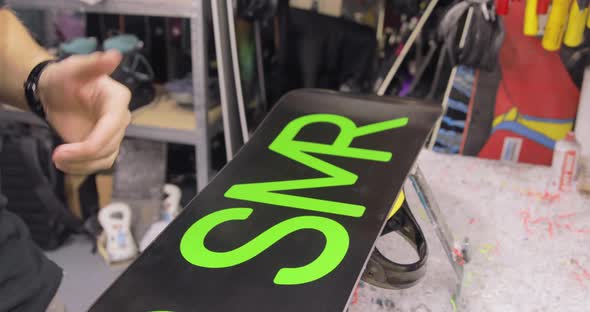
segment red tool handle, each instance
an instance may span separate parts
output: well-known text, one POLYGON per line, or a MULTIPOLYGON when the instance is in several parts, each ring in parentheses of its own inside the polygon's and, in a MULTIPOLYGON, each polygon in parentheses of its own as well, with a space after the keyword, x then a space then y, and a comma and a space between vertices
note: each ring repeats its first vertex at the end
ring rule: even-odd
POLYGON ((496 0, 496 13, 499 15, 507 15, 509 10, 509 0, 496 0))
POLYGON ((538 0, 537 9, 537 14, 547 14, 551 0, 538 0))

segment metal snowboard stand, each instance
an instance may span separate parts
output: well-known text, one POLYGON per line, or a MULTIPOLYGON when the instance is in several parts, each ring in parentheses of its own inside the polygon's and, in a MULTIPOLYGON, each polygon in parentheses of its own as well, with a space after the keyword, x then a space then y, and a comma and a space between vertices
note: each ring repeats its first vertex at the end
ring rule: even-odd
POLYGON ((445 218, 441 213, 438 204, 435 199, 431 189, 418 165, 416 165, 407 178, 411 183, 436 234, 451 266, 452 267, 456 277, 455 292, 452 297, 453 311, 457 311, 460 309, 455 305, 460 301, 463 281, 464 277, 464 265, 467 261, 467 257, 469 245, 468 241, 458 242, 453 237, 445 218), (459 255, 455 254, 454 250, 457 245, 461 246, 459 255))

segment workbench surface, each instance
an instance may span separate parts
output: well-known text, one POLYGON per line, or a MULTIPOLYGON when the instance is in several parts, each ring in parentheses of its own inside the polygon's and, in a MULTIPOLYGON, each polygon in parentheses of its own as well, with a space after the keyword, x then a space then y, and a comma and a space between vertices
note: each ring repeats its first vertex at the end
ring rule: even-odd
MULTIPOLYGON (((427 275, 419 285, 407 290, 382 290, 361 282, 351 300, 350 311, 399 311, 424 312, 455 311, 549 311, 590 312, 590 197, 575 192, 556 195, 545 194, 546 185, 550 177, 551 169, 547 167, 498 162, 469 157, 443 155, 424 150, 419 157, 419 164, 432 189, 441 210, 457 242, 468 237, 470 248, 467 257, 472 258, 464 266, 465 271, 461 296, 454 308, 451 299, 455 285, 454 274, 437 238, 410 185, 406 185, 408 200, 425 233, 430 249, 427 275)), ((397 260, 412 260, 400 258, 399 248, 401 240, 393 234, 386 237, 376 245, 386 254, 397 260)), ((411 254, 408 246, 404 255, 411 254)))

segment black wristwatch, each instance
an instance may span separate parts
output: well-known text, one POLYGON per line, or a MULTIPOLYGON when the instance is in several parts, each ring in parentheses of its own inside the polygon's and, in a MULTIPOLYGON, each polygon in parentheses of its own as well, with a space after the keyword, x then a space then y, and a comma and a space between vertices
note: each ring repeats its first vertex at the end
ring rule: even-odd
POLYGON ((39 79, 44 69, 50 64, 57 62, 56 60, 48 60, 40 63, 35 66, 31 71, 27 79, 24 83, 24 88, 25 98, 29 107, 30 111, 44 120, 46 116, 45 111, 41 103, 37 93, 39 79))

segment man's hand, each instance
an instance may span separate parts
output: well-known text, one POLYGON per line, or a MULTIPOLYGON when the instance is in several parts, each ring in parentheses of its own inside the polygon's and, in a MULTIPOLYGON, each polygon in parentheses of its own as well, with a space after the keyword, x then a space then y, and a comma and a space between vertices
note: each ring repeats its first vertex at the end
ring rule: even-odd
POLYGON ((111 167, 116 159, 125 130, 130 121, 130 113, 128 107, 131 95, 129 90, 123 85, 109 77, 121 61, 121 54, 115 51, 95 53, 83 56, 79 55, 72 56, 60 62, 48 65, 40 77, 38 93, 47 115, 47 120, 63 139, 67 143, 57 147, 53 154, 53 161, 58 168, 65 172, 75 174, 86 174, 111 167))
MULTIPOLYGON (((72 56, 58 63, 48 65, 40 76, 37 92, 44 107, 49 122, 66 143, 60 146, 54 151, 53 160, 57 167, 68 173, 84 174, 111 167, 117 156, 120 143, 130 119, 128 104, 130 100, 130 91, 124 86, 108 77, 121 61, 121 55, 117 52, 106 52, 82 56, 72 56)), ((53 57, 35 42, 14 14, 0 7, 0 101, 27 110, 27 104, 23 90, 23 83, 33 68, 41 62, 53 57)))

